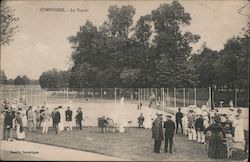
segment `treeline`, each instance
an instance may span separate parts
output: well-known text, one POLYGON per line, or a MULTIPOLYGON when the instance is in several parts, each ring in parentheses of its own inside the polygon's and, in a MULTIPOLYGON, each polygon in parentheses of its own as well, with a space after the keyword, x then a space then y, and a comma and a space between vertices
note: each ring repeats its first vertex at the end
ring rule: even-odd
POLYGON ((14 79, 8 79, 4 72, 5 71, 0 71, 0 84, 7 85, 39 85, 39 80, 36 80, 28 78, 26 75, 19 75, 14 79))
POLYGON ((59 71, 54 69, 43 73, 40 78, 39 81, 42 88, 55 88, 70 87, 74 88, 101 87, 166 87, 203 87, 230 88, 236 88, 248 90, 248 72, 249 36, 250 32, 248 23, 247 29, 243 29, 243 34, 228 40, 223 49, 219 51, 214 51, 208 48, 204 45, 199 52, 192 54, 192 49, 191 44, 196 42, 200 39, 199 35, 182 31, 183 27, 191 25, 191 19, 190 15, 178 1, 174 1, 170 4, 163 4, 147 15, 141 16, 137 22, 133 26, 133 17, 136 11, 134 7, 129 5, 120 7, 115 5, 108 8, 108 19, 99 27, 95 26, 91 21, 87 21, 74 36, 69 37, 69 41, 72 46, 72 56, 71 54, 72 66, 68 71, 59 71))

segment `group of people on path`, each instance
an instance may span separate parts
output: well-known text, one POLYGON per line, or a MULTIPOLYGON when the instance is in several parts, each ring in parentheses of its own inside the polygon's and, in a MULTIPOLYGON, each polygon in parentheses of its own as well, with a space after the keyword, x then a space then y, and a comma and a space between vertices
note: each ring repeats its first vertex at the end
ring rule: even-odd
MULTIPOLYGON (((51 113, 48 108, 44 106, 38 106, 35 108, 32 106, 23 106, 13 107, 7 100, 1 105, 0 114, 0 134, 1 132, 0 138, 9 141, 13 141, 13 130, 17 131, 16 132, 16 139, 21 140, 25 139, 25 131, 24 127, 27 126, 29 132, 35 132, 48 133, 49 128, 51 125, 54 129, 56 134, 58 134, 66 128, 67 131, 72 131, 72 125, 73 120, 72 119, 73 113, 69 106, 64 113, 62 106, 55 107, 51 113), (25 126, 25 120, 27 124, 25 126), (64 122, 66 124, 64 127, 64 122)), ((75 117, 76 124, 76 128, 82 130, 83 123, 83 117, 82 108, 78 108, 77 113, 75 117)))
POLYGON ((162 142, 165 139, 165 141, 164 152, 166 153, 169 151, 170 154, 172 154, 173 138, 174 137, 175 125, 174 121, 171 120, 171 116, 169 115, 165 116, 167 117, 167 119, 163 124, 163 115, 161 114, 157 114, 157 118, 154 121, 152 125, 152 137, 154 140, 154 153, 160 153, 160 150, 162 142), (164 134, 163 128, 165 129, 165 133, 164 134), (165 135, 165 138, 164 137, 165 135))
POLYGON ((243 125, 243 114, 241 109, 236 109, 230 108, 228 112, 224 113, 220 113, 218 109, 209 110, 204 106, 200 108, 198 107, 191 107, 186 115, 182 113, 180 108, 176 115, 176 127, 177 125, 176 134, 178 131, 178 125, 180 125, 182 133, 187 136, 188 140, 195 141, 204 144, 208 145, 208 157, 213 158, 225 158, 225 146, 223 143, 227 137, 228 146, 232 146, 232 142, 238 142, 245 143, 245 139, 243 125))

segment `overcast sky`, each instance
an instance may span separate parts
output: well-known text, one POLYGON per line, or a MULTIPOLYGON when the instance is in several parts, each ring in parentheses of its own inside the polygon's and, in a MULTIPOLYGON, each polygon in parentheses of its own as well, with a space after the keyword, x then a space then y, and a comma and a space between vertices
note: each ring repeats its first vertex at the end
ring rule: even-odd
MULTIPOLYGON (((101 1, 42 1, 12 1, 8 2, 9 6, 15 10, 15 15, 20 19, 18 22, 19 30, 14 37, 15 40, 9 46, 1 47, 2 59, 2 68, 5 72, 8 78, 15 78, 18 74, 26 75, 32 79, 38 79, 42 72, 55 68, 62 70, 67 70, 70 65, 70 59, 71 49, 67 37, 76 34, 80 26, 84 24, 86 20, 91 20, 95 25, 100 26, 107 17, 108 6, 116 4, 119 6, 128 4, 133 5, 136 9, 136 13, 134 17, 134 23, 138 20, 140 16, 148 14, 162 3, 170 3, 173 1, 151 1, 105 1, 107 2, 101 1), (65 8, 67 10, 78 8, 87 9, 89 12, 41 12, 40 9, 45 7, 65 8)), ((196 0, 190 1, 185 0, 180 2, 184 7, 186 11, 190 13, 192 18, 191 25, 186 29, 201 36, 201 40, 194 46, 196 51, 205 41, 208 47, 215 50, 219 50, 223 48, 224 43, 230 38, 239 34, 242 28, 247 26, 247 17, 239 14, 237 10, 249 2, 240 0, 225 0, 217 1, 213 0, 209 1, 196 0)), ((245 10, 245 13, 250 12, 245 10)))

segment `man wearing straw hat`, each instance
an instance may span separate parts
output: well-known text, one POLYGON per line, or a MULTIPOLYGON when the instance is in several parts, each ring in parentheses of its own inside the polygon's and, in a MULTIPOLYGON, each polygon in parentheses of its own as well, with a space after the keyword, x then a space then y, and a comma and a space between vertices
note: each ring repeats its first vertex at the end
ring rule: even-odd
POLYGON ((168 144, 169 146, 169 150, 170 154, 172 154, 172 150, 173 140, 175 128, 175 123, 171 120, 171 116, 169 115, 165 116, 167 117, 167 121, 164 122, 165 134, 165 147, 164 152, 167 153, 168 151, 168 144))

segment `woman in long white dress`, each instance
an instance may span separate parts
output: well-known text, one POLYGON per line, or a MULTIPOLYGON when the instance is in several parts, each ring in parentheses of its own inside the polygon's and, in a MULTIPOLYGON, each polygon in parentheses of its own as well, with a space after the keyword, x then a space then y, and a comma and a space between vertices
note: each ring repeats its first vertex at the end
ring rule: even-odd
POLYGON ((22 140, 25 138, 25 134, 23 126, 22 117, 21 113, 19 112, 17 112, 17 115, 15 120, 16 128, 17 139, 22 140))
POLYGON ((233 137, 234 142, 245 142, 244 133, 243 123, 239 116, 240 115, 236 115, 236 118, 233 123, 233 127, 235 128, 234 135, 234 139, 233 137))
POLYGON ((188 115, 187 114, 183 116, 185 117, 182 118, 183 132, 183 133, 186 137, 188 134, 188 115))
POLYGON ((59 111, 61 118, 59 125, 59 131, 63 131, 64 130, 64 126, 65 116, 64 109, 62 108, 60 108, 59 111))
POLYGON ((149 131, 152 127, 152 117, 153 119, 152 115, 149 115, 145 116, 144 128, 147 129, 149 129, 149 131))

